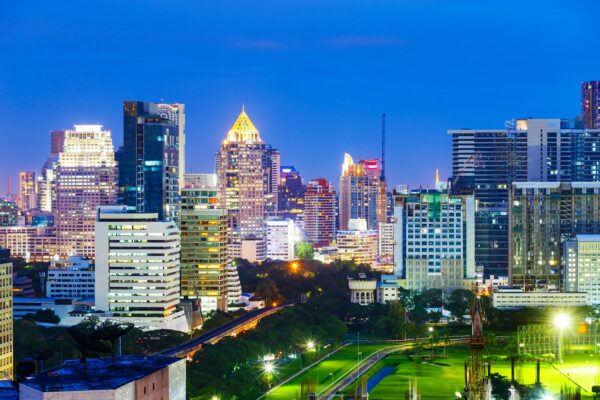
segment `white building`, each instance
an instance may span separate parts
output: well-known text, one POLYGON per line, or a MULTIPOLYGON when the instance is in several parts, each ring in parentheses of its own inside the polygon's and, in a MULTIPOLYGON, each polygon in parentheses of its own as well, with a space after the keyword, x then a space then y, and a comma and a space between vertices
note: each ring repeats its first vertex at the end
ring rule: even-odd
POLYGON ((377 279, 369 279, 363 274, 357 279, 348 278, 348 283, 351 295, 351 302, 356 304, 363 305, 373 304, 376 300, 377 279))
POLYGON ((59 299, 74 299, 72 300, 94 297, 95 279, 95 273, 93 269, 90 265, 90 261, 81 257, 73 256, 66 260, 53 260, 49 266, 46 284, 46 296, 50 298, 59 299))
POLYGON ((530 308, 549 307, 570 307, 585 306, 588 302, 588 297, 587 293, 575 292, 567 293, 563 292, 537 291, 531 291, 527 292, 520 288, 505 288, 493 293, 492 302, 494 308, 503 309, 510 309, 532 307, 530 308))
POLYGON ((377 260, 377 231, 367 229, 366 219, 350 219, 348 223, 349 230, 341 230, 337 232, 337 238, 338 258, 342 260, 353 260, 358 264, 366 264, 373 265, 377 260))
POLYGON ((586 292, 588 295, 588 305, 596 305, 600 304, 600 235, 586 234, 579 234, 573 240, 565 241, 564 262, 564 271, 563 275, 565 291, 570 292, 586 292))
POLYGON ((295 258, 296 231, 295 222, 291 219, 286 219, 282 220, 266 220, 267 244, 267 252, 266 257, 270 259, 289 261, 295 258))
POLYGON ((377 301, 382 304, 390 301, 394 301, 398 300, 398 290, 399 292, 398 278, 394 275, 382 275, 379 282, 377 282, 377 301))
POLYGON ((173 221, 158 221, 158 213, 127 213, 126 206, 106 206, 99 208, 96 225, 96 266, 95 299, 96 308, 109 313, 120 320, 134 323, 138 327, 149 329, 170 329, 182 331, 188 331, 186 319, 183 311, 179 308, 180 290, 180 240, 179 231, 173 221))
POLYGON ((263 236, 251 237, 253 236, 241 239, 241 246, 240 257, 247 260, 252 263, 264 261, 267 257, 267 252, 266 241, 263 236))

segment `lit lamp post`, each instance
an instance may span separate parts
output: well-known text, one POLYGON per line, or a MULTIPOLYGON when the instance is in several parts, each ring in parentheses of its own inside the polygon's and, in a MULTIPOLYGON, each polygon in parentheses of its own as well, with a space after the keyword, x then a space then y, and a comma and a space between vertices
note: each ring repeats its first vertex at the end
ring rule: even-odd
POLYGON ((561 363, 563 362, 563 352, 564 332, 569 326, 571 321, 570 320, 570 316, 566 314, 562 313, 555 316, 553 321, 555 327, 558 331, 559 336, 558 337, 558 349, 557 353, 558 362, 561 363))
POLYGON ((430 333, 431 345, 431 359, 435 358, 434 357, 434 327, 430 326, 428 329, 429 333, 430 333))
POLYGON ((269 361, 265 361, 263 364, 263 369, 266 380, 269 384, 269 388, 271 385, 270 383, 272 375, 273 374, 275 370, 275 366, 273 362, 269 361))

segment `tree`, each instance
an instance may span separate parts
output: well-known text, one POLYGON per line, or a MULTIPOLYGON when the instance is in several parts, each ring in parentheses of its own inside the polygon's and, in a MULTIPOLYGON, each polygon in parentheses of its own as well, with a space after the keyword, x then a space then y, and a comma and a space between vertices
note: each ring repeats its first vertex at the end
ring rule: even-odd
POLYGON ((40 309, 42 310, 37 310, 35 314, 26 314, 23 318, 25 319, 43 323, 56 324, 60 323, 60 319, 55 313, 52 309, 40 309))
POLYGON ((473 293, 470 291, 462 289, 457 289, 452 292, 449 297, 446 307, 460 322, 464 315, 468 314, 473 297, 473 293))
POLYGON ((265 300, 269 305, 279 302, 281 299, 281 295, 277 286, 275 282, 271 279, 265 279, 257 284, 255 292, 255 296, 259 297, 265 300))
POLYGON ((314 250, 313 245, 307 242, 300 242, 296 244, 295 253, 296 253, 296 257, 305 260, 312 260, 314 257, 314 250))

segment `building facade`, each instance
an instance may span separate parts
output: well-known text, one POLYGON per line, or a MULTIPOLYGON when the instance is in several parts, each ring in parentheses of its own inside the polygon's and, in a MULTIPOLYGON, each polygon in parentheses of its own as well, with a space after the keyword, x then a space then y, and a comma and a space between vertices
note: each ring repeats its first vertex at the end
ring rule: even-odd
POLYGON ((305 187, 302 181, 302 177, 295 167, 291 166, 282 166, 280 170, 280 178, 278 198, 279 204, 278 209, 278 213, 281 217, 292 219, 301 223, 303 221, 304 203, 304 197, 305 187))
POLYGON ((46 297, 56 299, 66 299, 77 300, 90 298, 94 298, 95 280, 95 271, 91 266, 90 261, 81 257, 74 256, 64 260, 53 260, 50 264, 47 275, 46 284, 46 297))
POLYGON ((595 235, 584 234, 580 235, 575 235, 575 238, 565 241, 565 247, 563 255, 564 265, 563 272, 564 288, 565 292, 584 292, 588 294, 587 300, 589 305, 595 306, 600 304, 600 235, 595 235))
POLYGON ((36 182, 35 171, 21 171, 19 174, 19 208, 22 210, 26 210, 33 209, 37 207, 37 191, 36 182))
POLYGON ((180 137, 184 136, 184 130, 175 121, 185 121, 183 104, 170 105, 168 106, 149 102, 133 101, 124 101, 124 131, 123 146, 119 150, 117 157, 119 164, 119 202, 126 205, 130 211, 145 213, 157 213, 160 220, 169 220, 178 221, 180 198, 180 137))
POLYGON ((335 241, 336 231, 336 205, 337 201, 336 194, 332 183, 324 178, 316 178, 307 183, 304 201, 304 229, 307 241, 316 246, 321 246, 328 245, 335 241))
POLYGON ((597 129, 600 128, 600 81, 589 81, 581 83, 581 108, 582 114, 581 114, 585 128, 597 129))
POLYGON ((338 252, 337 257, 342 260, 352 260, 358 264, 363 264, 374 265, 377 260, 377 230, 367 229, 367 222, 363 219, 351 219, 348 224, 348 229, 337 231, 336 239, 338 252))
POLYGON ((13 265, 10 259, 10 251, 5 248, 0 248, 0 380, 13 380, 13 367, 14 363, 13 356, 13 345, 14 341, 13 334, 13 304, 12 287, 13 265))
POLYGON ((117 189, 116 182, 117 172, 113 145, 110 131, 103 130, 101 125, 76 125, 74 130, 66 130, 63 150, 60 154, 56 174, 56 233, 61 256, 77 255, 94 257, 95 242, 94 237, 94 229, 97 207, 104 205, 110 205, 116 202, 117 189))
POLYGON ((266 259, 289 261, 293 260, 295 257, 295 246, 298 240, 297 229, 293 219, 288 219, 280 220, 274 219, 266 220, 266 259))
POLYGON ((8 227, 17 226, 19 219, 19 212, 18 205, 14 202, 0 199, 0 227, 8 227))
POLYGON ((549 287, 562 290, 563 277, 561 271, 561 264, 565 239, 575 238, 577 234, 600 234, 600 183, 588 182, 518 182, 513 184, 511 192, 510 223, 510 265, 509 276, 511 284, 524 286, 527 291, 539 287, 549 287))
POLYGON ((463 280, 475 278, 475 204, 473 196, 451 195, 447 193, 433 190, 422 190, 406 195, 396 195, 395 204, 396 236, 398 240, 395 257, 397 266, 396 274, 405 277, 407 289, 420 290, 433 288, 452 289, 463 287, 463 280))
POLYGON ((184 313, 179 307, 180 295, 180 237, 178 228, 173 221, 160 221, 157 213, 127 213, 127 206, 102 207, 98 210, 96 226, 95 301, 96 308, 106 312, 111 316, 120 320, 134 323, 136 326, 147 329, 171 329, 187 332, 188 328, 184 313))

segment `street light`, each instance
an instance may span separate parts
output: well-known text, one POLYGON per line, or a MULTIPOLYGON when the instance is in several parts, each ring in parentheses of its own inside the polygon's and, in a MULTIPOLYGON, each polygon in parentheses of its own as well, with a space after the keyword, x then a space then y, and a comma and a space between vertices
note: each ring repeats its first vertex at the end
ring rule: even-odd
POLYGON ((563 353, 564 331, 570 326, 571 320, 569 315, 564 313, 560 313, 555 316, 553 321, 554 325, 557 329, 559 334, 558 341, 558 359, 559 363, 563 363, 563 353))
POLYGON ((292 272, 296 272, 298 268, 298 266, 299 266, 297 262, 292 262, 290 265, 290 267, 292 271, 292 272))
POLYGON ((265 373, 269 374, 273 373, 275 368, 274 364, 270 361, 266 361, 263 365, 263 369, 265 373))
POLYGON ((431 359, 435 358, 434 357, 434 328, 435 327, 431 326, 428 328, 429 334, 430 332, 431 344, 431 359))
POLYGON ((306 344, 306 349, 310 351, 315 349, 315 342, 312 340, 308 340, 306 344))

